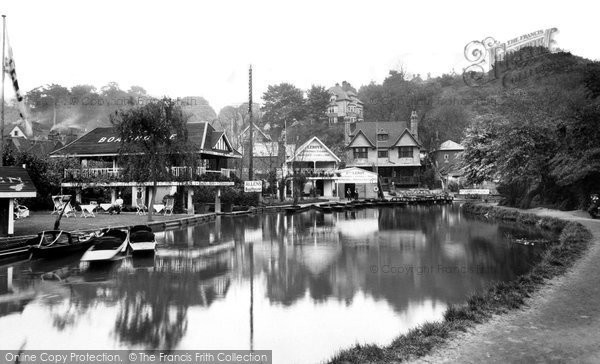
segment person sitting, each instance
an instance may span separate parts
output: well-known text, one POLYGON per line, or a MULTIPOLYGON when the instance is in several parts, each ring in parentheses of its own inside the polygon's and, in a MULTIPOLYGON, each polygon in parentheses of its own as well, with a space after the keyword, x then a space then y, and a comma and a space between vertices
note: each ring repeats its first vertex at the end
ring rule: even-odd
POLYGON ((108 213, 112 215, 113 214, 115 213, 119 215, 122 209, 123 203, 124 202, 120 194, 118 197, 112 205, 108 210, 108 213))

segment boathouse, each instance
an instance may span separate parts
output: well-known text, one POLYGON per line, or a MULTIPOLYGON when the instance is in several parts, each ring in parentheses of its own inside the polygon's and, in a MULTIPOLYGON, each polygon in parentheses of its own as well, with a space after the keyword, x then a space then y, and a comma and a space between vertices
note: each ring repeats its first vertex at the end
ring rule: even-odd
MULTIPOLYGON (((50 154, 51 158, 75 158, 79 164, 79 168, 68 168, 64 170, 64 179, 60 187, 76 189, 76 199, 81 203, 81 193, 82 189, 94 187, 105 187, 111 190, 111 204, 116 200, 117 190, 131 188, 131 205, 136 206, 139 198, 148 206, 153 183, 149 181, 134 181, 124 173, 124 169, 119 164, 119 150, 122 141, 115 127, 99 127, 50 154)), ((187 123, 188 137, 194 148, 193 152, 197 154, 199 167, 181 166, 171 168, 172 180, 159 181, 154 201, 159 204, 164 196, 175 194, 178 186, 185 186, 187 193, 187 206, 188 212, 193 211, 192 202, 193 186, 215 186, 219 191, 221 186, 231 186, 234 182, 222 181, 198 181, 200 176, 211 173, 230 177, 235 170, 229 167, 232 160, 241 158, 241 154, 233 148, 225 133, 216 130, 207 122, 187 123)), ((217 201, 215 201, 215 211, 220 212, 219 193, 217 193, 217 201)))
POLYGON ((290 176, 295 173, 303 174, 308 177, 304 193, 309 193, 311 189, 315 191, 315 196, 333 197, 334 195, 336 172, 341 159, 335 155, 318 137, 314 136, 295 150, 292 156, 288 157, 284 166, 284 175, 290 176))

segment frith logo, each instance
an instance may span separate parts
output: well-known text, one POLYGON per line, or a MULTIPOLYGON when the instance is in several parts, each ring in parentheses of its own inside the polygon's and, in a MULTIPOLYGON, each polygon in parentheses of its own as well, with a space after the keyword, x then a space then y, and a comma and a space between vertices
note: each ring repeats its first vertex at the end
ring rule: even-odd
POLYGON ((463 69, 463 80, 468 86, 477 87, 497 79, 501 79, 504 86, 508 84, 505 79, 507 74, 511 71, 525 64, 526 61, 537 57, 544 53, 551 52, 554 41, 552 38, 553 34, 557 32, 557 27, 544 30, 540 30, 514 38, 504 43, 500 43, 492 37, 488 37, 480 41, 473 41, 467 44, 464 49, 464 56, 471 64, 467 67, 463 69), (529 54, 521 55, 518 59, 510 56, 515 52, 526 47, 532 47, 533 51, 529 54))

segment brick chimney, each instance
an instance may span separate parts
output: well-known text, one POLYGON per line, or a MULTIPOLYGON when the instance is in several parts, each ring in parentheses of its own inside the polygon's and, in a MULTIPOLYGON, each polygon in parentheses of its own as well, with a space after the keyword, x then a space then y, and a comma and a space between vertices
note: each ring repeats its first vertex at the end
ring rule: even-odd
POLYGON ((413 110, 411 114, 410 121, 410 130, 414 137, 417 138, 418 136, 418 117, 417 112, 413 110))

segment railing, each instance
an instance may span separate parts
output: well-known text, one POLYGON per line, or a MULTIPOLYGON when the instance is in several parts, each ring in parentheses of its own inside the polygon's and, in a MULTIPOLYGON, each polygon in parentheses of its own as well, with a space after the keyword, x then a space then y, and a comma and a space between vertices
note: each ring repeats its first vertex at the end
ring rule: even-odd
MULTIPOLYGON (((78 169, 64 169, 64 179, 88 179, 101 178, 116 179, 124 177, 124 168, 82 168, 78 169)), ((235 174, 235 169, 208 170, 204 167, 178 167, 171 167, 171 174, 177 178, 189 178, 191 179, 195 176, 199 176, 208 173, 217 173, 229 178, 233 172, 235 174)))
POLYGON ((408 176, 402 176, 398 177, 395 177, 390 180, 395 184, 402 185, 418 185, 420 181, 420 177, 408 176))
POLYGON ((83 178, 106 177, 116 177, 122 175, 123 168, 83 168, 79 169, 64 169, 64 178, 83 178))

